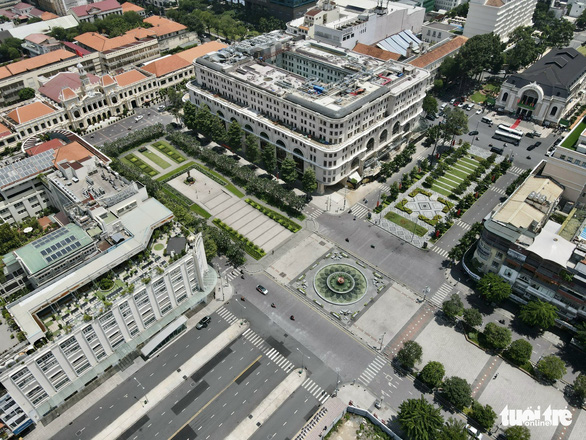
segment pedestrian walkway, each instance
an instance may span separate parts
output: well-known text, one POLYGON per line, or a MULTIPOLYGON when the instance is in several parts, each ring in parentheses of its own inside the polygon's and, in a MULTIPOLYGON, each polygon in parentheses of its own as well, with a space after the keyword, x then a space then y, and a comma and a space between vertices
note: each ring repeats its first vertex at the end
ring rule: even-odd
POLYGON ((447 258, 449 253, 449 251, 443 249, 438 247, 437 244, 430 249, 434 252, 445 258, 447 258))
POLYGON ((351 213, 356 217, 361 219, 366 218, 369 211, 369 209, 365 206, 359 203, 357 203, 351 207, 351 213))
POLYGON ((441 306, 443 302, 446 298, 452 291, 452 286, 447 283, 443 283, 434 295, 431 297, 430 302, 437 305, 437 306, 441 306))
POLYGON ((264 339, 253 331, 248 328, 243 334, 245 338, 251 342, 255 346, 265 354, 269 360, 276 364, 279 368, 283 369, 287 373, 294 369, 294 364, 291 362, 276 349, 268 345, 264 339))
POLYGON ((312 219, 316 219, 325 212, 325 211, 319 208, 309 205, 308 204, 303 212, 306 216, 312 218, 312 219))
POLYGON ((487 362, 472 385, 472 391, 471 396, 477 400, 491 380, 496 378, 495 374, 502 363, 503 359, 497 356, 492 356, 487 362))
POLYGON ((331 396, 323 390, 318 384, 314 382, 311 378, 308 378, 303 382, 302 387, 307 391, 314 397, 322 404, 331 396))
POLYGON ((366 386, 370 385, 369 384, 383 367, 388 363, 383 357, 377 356, 362 373, 358 380, 362 382, 366 386))
POLYGON ((222 272, 222 277, 225 281, 229 283, 230 282, 234 279, 239 276, 239 272, 235 269, 229 268, 223 274, 222 272))
POLYGON ((228 310, 224 307, 222 305, 217 311, 218 315, 219 315, 230 324, 234 323, 238 318, 228 310))
POLYGON ((434 318, 435 312, 433 308, 426 304, 425 304, 410 319, 384 349, 384 354, 392 359, 402 347, 405 342, 411 340, 415 340, 417 337, 434 318))
POLYGON ((463 229, 467 231, 471 229, 471 225, 465 222, 460 219, 458 219, 455 221, 455 225, 456 225, 463 229))
POLYGON ((497 193, 502 195, 506 195, 506 193, 505 189, 501 188, 499 188, 493 185, 488 189, 490 190, 497 193))
POLYGON ((526 171, 525 169, 516 166, 512 166, 508 169, 508 173, 509 172, 516 175, 520 175, 526 171))

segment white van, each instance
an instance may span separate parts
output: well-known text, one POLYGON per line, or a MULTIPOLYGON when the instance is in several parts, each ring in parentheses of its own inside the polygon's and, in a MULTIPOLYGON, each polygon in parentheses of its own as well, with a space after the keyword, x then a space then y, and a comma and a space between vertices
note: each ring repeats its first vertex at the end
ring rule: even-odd
POLYGON ((482 117, 481 122, 489 124, 492 124, 493 122, 493 120, 491 118, 487 117, 482 117))
POLYGON ((448 105, 447 103, 443 103, 440 107, 440 110, 444 110, 447 106, 448 105))

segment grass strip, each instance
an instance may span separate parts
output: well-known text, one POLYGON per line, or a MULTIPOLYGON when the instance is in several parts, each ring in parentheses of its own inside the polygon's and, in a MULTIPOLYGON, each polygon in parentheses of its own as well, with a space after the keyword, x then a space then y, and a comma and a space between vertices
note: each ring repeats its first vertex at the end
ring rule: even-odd
POLYGON ((258 260, 266 255, 265 251, 261 248, 245 237, 236 230, 224 223, 220 219, 216 218, 213 221, 213 223, 227 232, 233 240, 241 244, 243 250, 255 259, 258 260))
POLYGON ((211 216, 211 214, 207 212, 207 211, 197 204, 193 203, 190 207, 189 209, 193 212, 206 219, 209 219, 211 216))
POLYGON ((138 168, 150 177, 156 176, 159 172, 154 169, 149 165, 133 154, 131 153, 125 156, 126 162, 138 168))
POLYGON ((565 148, 569 149, 576 150, 575 146, 577 142, 579 137, 586 127, 586 122, 580 122, 570 133, 566 138, 560 145, 565 148))
POLYGON ((223 186, 229 191, 239 198, 243 198, 244 194, 235 186, 232 183, 219 173, 204 166, 196 163, 195 168, 202 173, 223 186))
POLYGON ((172 146, 168 142, 161 140, 151 144, 157 149, 165 154, 174 161, 179 164, 185 162, 186 158, 182 155, 172 146))
POLYGON ((245 201, 254 208, 258 210, 265 215, 278 223, 290 231, 294 233, 300 230, 302 227, 298 224, 287 217, 258 203, 248 198, 245 201))
POLYGON ((413 232, 417 235, 421 237, 425 235, 428 232, 427 229, 400 215, 394 212, 388 212, 385 216, 386 219, 398 225, 411 232, 413 232))
POLYGON ((148 159, 163 169, 169 168, 171 165, 166 161, 154 152, 148 150, 140 153, 145 156, 148 159))
POLYGON ((195 167, 195 162, 189 162, 185 164, 168 173, 163 175, 156 179, 157 181, 162 182, 166 182, 179 175, 187 171, 187 170, 195 167))

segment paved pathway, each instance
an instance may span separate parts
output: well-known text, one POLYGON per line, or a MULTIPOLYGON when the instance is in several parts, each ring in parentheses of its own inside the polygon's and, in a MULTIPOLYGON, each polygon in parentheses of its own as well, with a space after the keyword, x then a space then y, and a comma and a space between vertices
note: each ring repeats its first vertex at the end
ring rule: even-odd
POLYGON ((472 385, 472 392, 471 396, 476 399, 480 396, 487 386, 490 380, 494 378, 499 366, 503 363, 503 359, 498 356, 493 356, 489 358, 472 385))
POLYGON ((435 315, 434 309, 425 303, 410 319, 390 342, 384 348, 384 353, 392 359, 403 346, 404 342, 411 340, 414 340, 433 319, 435 315))

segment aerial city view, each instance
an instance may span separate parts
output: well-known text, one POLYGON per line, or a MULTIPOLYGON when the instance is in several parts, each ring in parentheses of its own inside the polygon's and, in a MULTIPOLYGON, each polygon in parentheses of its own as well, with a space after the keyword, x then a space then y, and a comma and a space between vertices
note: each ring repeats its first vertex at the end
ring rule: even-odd
POLYGON ((116 0, 1 0, 0 13, 0 439, 59 440, 586 440, 586 5, 586 1, 486 0, 142 0, 120 3, 116 0))

